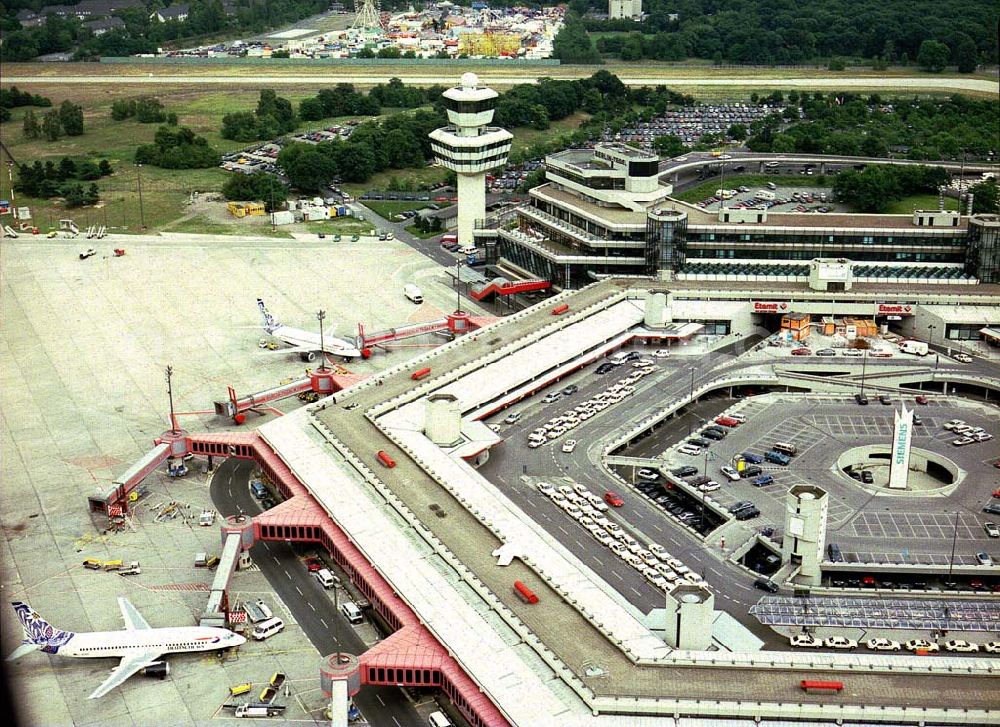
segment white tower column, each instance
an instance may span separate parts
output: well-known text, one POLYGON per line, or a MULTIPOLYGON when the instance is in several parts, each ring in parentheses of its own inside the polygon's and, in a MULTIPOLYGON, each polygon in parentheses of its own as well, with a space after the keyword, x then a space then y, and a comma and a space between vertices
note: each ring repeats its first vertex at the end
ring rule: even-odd
POLYGON ((464 73, 459 85, 442 93, 450 125, 436 129, 429 134, 438 163, 456 172, 458 181, 458 242, 462 245, 474 244, 475 221, 485 218, 485 176, 488 171, 505 164, 510 150, 512 135, 504 129, 490 126, 498 93, 481 85, 475 73, 464 73))
POLYGON ((457 224, 458 242, 463 245, 473 243, 473 231, 475 227, 475 220, 486 218, 485 183, 485 172, 475 174, 468 174, 458 173, 457 178, 458 211, 457 224))
POLYGON ((890 472, 888 484, 889 489, 907 489, 912 433, 913 411, 908 410, 904 402, 901 412, 894 412, 894 429, 892 443, 892 453, 890 461, 890 472))

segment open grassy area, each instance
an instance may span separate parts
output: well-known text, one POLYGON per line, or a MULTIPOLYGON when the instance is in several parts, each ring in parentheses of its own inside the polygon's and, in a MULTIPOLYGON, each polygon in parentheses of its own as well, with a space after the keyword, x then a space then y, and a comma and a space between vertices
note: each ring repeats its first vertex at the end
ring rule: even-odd
POLYGON ((778 186, 797 187, 807 186, 811 187, 822 186, 829 183, 829 178, 820 176, 770 175, 726 175, 724 179, 720 176, 715 176, 700 184, 673 196, 682 201, 694 203, 705 199, 714 195, 715 191, 721 188, 732 189, 742 186, 753 188, 766 188, 767 183, 771 182, 778 186))
MULTIPOLYGON (((910 214, 916 210, 937 210, 939 207, 939 199, 937 195, 933 194, 920 194, 907 197, 891 203, 887 208, 886 213, 891 214, 910 214)), ((944 197, 945 210, 958 210, 958 200, 951 197, 944 197)))
POLYGON ((388 170, 373 175, 366 183, 347 183, 340 185, 342 189, 357 197, 369 190, 388 190, 394 181, 396 189, 415 190, 427 189, 445 183, 448 177, 448 170, 438 166, 428 166, 418 169, 388 170))
POLYGON ((378 201, 366 200, 361 203, 382 217, 388 220, 394 221, 395 216, 403 212, 411 210, 419 210, 427 207, 431 204, 426 201, 378 201))
POLYGON ((375 227, 371 222, 364 220, 360 220, 354 217, 340 217, 327 220, 323 220, 309 223, 304 227, 303 231, 310 232, 330 234, 352 235, 357 234, 369 234, 375 231, 375 227))
POLYGON ((426 239, 441 235, 447 231, 443 228, 435 231, 420 231, 413 225, 405 226, 405 230, 414 236, 421 239, 426 239))

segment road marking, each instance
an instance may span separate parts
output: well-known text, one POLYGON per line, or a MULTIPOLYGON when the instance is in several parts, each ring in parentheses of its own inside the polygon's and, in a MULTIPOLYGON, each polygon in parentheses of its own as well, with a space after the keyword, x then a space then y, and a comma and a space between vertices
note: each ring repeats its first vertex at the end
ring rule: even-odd
POLYGON ((290 581, 291 579, 291 577, 287 570, 284 571, 284 572, 286 576, 290 581))
POLYGON ((376 697, 382 706, 385 708, 386 704, 381 697, 380 694, 376 693, 376 697))
POLYGON ((619 580, 623 582, 624 580, 621 575, 616 572, 618 571, 612 571, 612 574, 616 576, 619 580))
POLYGON ((316 610, 312 603, 311 602, 307 602, 307 605, 315 612, 316 610))
POLYGON ((272 556, 275 563, 280 565, 280 562, 276 556, 272 556))
POLYGON ((264 548, 270 551, 270 549, 269 545, 267 541, 264 541, 263 544, 264 548))
POLYGON ((630 590, 638 596, 641 597, 641 593, 634 588, 635 587, 630 587, 630 590))
POLYGON ((298 592, 300 596, 304 596, 303 592, 302 592, 298 586, 295 587, 295 588, 297 592, 298 592))
POLYGON ((561 526, 563 525, 557 525, 557 528, 564 534, 568 536, 570 534, 569 533, 566 529, 561 526))
POLYGON ((320 620, 323 625, 325 629, 329 629, 329 627, 328 625, 322 617, 320 620))

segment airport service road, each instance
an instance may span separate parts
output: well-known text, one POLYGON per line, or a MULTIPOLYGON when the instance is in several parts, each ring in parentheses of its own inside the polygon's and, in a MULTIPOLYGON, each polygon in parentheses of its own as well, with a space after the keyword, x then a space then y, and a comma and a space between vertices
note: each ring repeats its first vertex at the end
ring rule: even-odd
MULTIPOLYGON (((4 81, 15 85, 103 84, 120 86, 124 84, 151 85, 223 85, 231 87, 290 85, 318 86, 343 82, 348 76, 355 85, 369 85, 387 83, 391 77, 399 77, 410 84, 431 85, 439 84, 448 77, 420 75, 419 66, 407 74, 406 69, 395 70, 390 74, 362 74, 354 66, 343 69, 343 73, 331 74, 329 67, 323 67, 324 73, 305 76, 283 76, 259 74, 237 75, 162 75, 132 76, 128 75, 8 76, 4 81)), ((748 77, 726 78, 679 78, 669 75, 620 76, 620 80, 628 86, 667 85, 675 87, 778 88, 853 89, 880 90, 897 92, 910 90, 967 91, 988 94, 1000 93, 1000 84, 993 80, 971 78, 883 77, 793 78, 760 78, 748 77)), ((538 82, 536 78, 503 75, 503 71, 484 68, 477 70, 479 77, 489 85, 507 86, 538 82)), ((594 67, 583 66, 578 68, 546 70, 544 75, 562 78, 583 78, 592 74, 594 67)), ((164 68, 159 66, 142 66, 137 72, 147 68, 164 68)), ((128 65, 115 68, 127 69, 128 65)))
MULTIPOLYGON (((371 645, 364 642, 356 629, 334 609, 332 598, 308 572, 289 544, 284 542, 261 542, 252 547, 251 552, 254 561, 317 651, 317 688, 319 656, 333 653, 339 648, 354 654, 362 654, 371 645)), ((250 492, 248 481, 255 464, 249 460, 227 459, 218 466, 211 485, 212 501, 223 516, 245 513, 253 515, 260 513, 260 506, 250 492)), ((421 717, 399 689, 366 685, 353 700, 370 724, 409 727, 423 723, 421 717)), ((370 622, 358 629, 372 629, 370 622)))
MULTIPOLYGON (((602 376, 593 373, 599 361, 487 421, 496 425, 511 411, 524 412, 521 420, 513 425, 499 425, 506 444, 492 451, 490 459, 479 469, 482 474, 502 488, 509 497, 587 566, 592 569, 643 614, 663 606, 663 592, 647 582, 643 576, 594 539, 589 533, 536 489, 534 481, 568 476, 601 496, 610 484, 589 458, 587 449, 606 433, 643 416, 643 412, 688 391, 690 384, 690 365, 695 365, 695 388, 711 378, 713 369, 726 363, 761 339, 755 335, 724 347, 711 356, 657 358, 659 373, 640 379, 634 396, 597 414, 564 436, 537 449, 526 448, 526 434, 548 419, 585 400, 632 371, 628 364, 602 376), (581 387, 577 393, 550 404, 542 403, 543 395, 571 384, 581 387), (571 437, 580 443, 571 455, 561 452, 562 443, 571 437), (531 484, 522 481, 524 473, 533 479, 531 484)), ((732 616, 763 640, 768 648, 788 648, 787 642, 747 613, 762 593, 752 588, 752 578, 742 572, 737 575, 718 553, 634 491, 621 492, 626 503, 612 512, 611 517, 640 541, 657 542, 702 576, 732 616)), ((639 347, 633 349, 647 354, 656 347, 639 347)))

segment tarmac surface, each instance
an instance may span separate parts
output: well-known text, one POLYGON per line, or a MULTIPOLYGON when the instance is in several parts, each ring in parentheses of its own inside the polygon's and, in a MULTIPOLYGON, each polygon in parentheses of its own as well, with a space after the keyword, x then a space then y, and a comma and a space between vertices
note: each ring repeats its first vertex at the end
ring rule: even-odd
MULTIPOLYGON (((131 528, 108 532, 106 518, 88 514, 86 496, 102 490, 151 448, 153 439, 168 429, 165 366, 173 365, 173 400, 182 427, 191 431, 221 431, 235 425, 214 415, 212 401, 226 399, 226 385, 245 395, 304 373, 297 356, 260 350, 256 343, 263 335, 254 299, 260 295, 283 322, 306 329, 314 325, 317 308, 327 309, 326 330, 351 335, 360 319, 371 331, 439 317, 454 308, 454 294, 442 269, 401 242, 342 243, 179 235, 168 238, 131 236, 98 241, 98 256, 79 261, 77 253, 93 240, 4 239, 0 251, 0 470, 4 496, 0 512, 0 585, 6 600, 26 600, 55 626, 80 632, 123 628, 115 596, 127 596, 154 627, 195 624, 204 607, 214 573, 192 567, 195 552, 220 552, 218 529, 196 527, 197 514, 212 507, 207 478, 198 471, 177 480, 158 470, 146 479, 131 528), (83 559, 140 560, 142 574, 126 577, 83 569, 83 559), (403 298, 402 286, 411 280, 421 285, 427 302, 418 308, 403 298), (172 503, 179 503, 177 517, 156 523, 155 516, 172 503), (110 251, 124 245, 128 254, 116 259, 110 251)), ((288 718, 313 719, 321 713, 318 677, 319 651, 302 636, 313 636, 260 570, 235 573, 230 597, 237 600, 263 598, 287 623, 285 631, 264 642, 248 641, 235 656, 179 655, 170 657, 171 675, 163 682, 136 676, 99 701, 86 698, 115 665, 110 659, 80 660, 34 653, 6 665, 23 724, 95 725, 204 724, 216 715, 230 685, 251 681, 259 686, 278 670, 286 672, 292 686, 288 718)), ((369 373, 410 357, 416 348, 406 348, 348 364, 352 372, 369 373)), ((22 633, 9 606, 0 607, 3 653, 12 652, 22 633)), ((301 406, 295 398, 277 405, 287 411, 301 406)), ((378 713, 365 715, 378 725, 378 713)))

